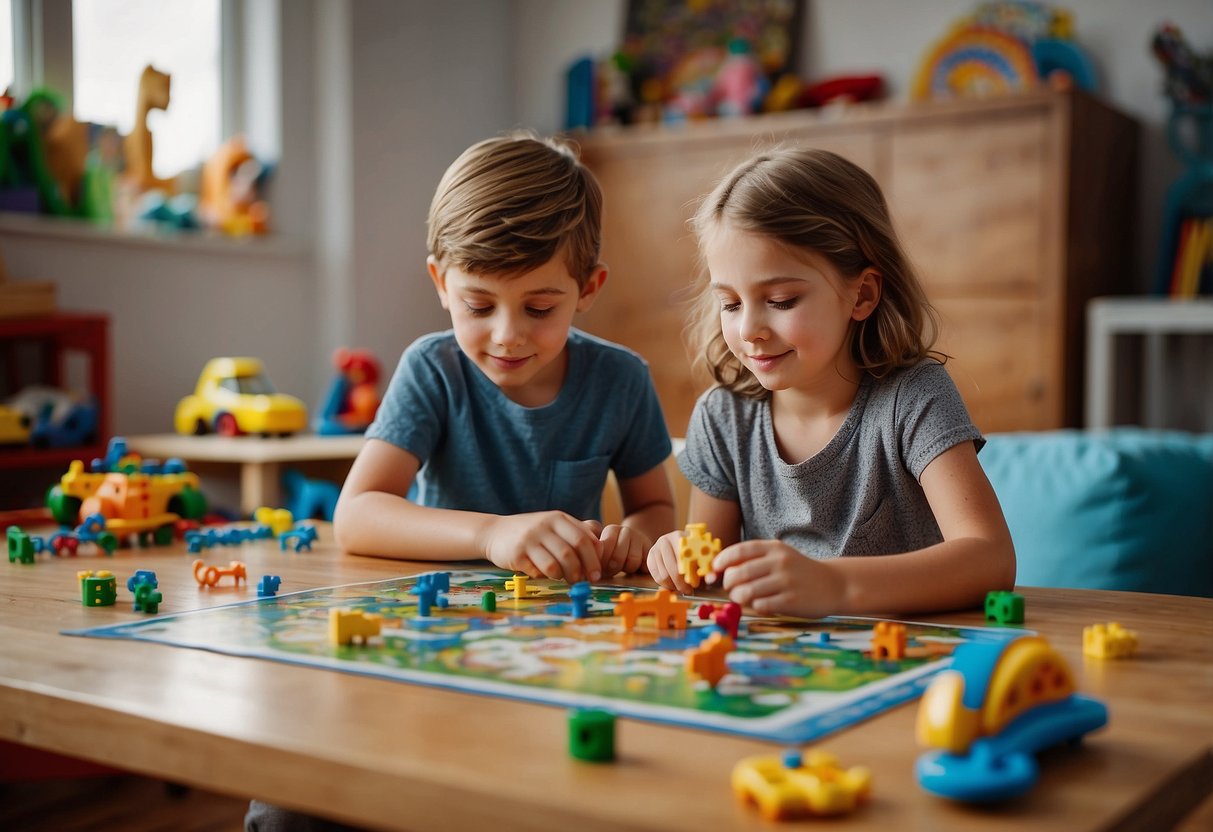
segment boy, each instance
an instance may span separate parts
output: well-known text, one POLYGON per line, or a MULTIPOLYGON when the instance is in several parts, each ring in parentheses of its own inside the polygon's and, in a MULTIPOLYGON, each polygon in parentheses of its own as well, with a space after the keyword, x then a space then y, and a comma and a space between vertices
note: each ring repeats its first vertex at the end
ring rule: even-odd
POLYGON ((607 279, 607 269, 599 260, 602 197, 595 179, 568 148, 524 134, 482 141, 465 151, 444 174, 429 209, 427 268, 442 305, 451 314, 452 330, 421 337, 405 351, 342 491, 334 517, 335 538, 346 552, 424 561, 484 558, 504 569, 568 581, 597 580, 640 569, 651 543, 674 526, 673 496, 663 463, 672 448, 646 364, 631 351, 570 328, 574 313, 588 311, 607 279), (600 497, 609 468, 615 470, 625 515, 621 524, 603 527, 598 521, 600 497), (416 501, 403 498, 416 481, 416 501))

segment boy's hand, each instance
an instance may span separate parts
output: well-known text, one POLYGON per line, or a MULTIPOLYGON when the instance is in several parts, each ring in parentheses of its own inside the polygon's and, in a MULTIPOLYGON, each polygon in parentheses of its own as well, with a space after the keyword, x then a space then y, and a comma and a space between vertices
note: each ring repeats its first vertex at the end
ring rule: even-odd
POLYGON ((779 614, 813 618, 838 613, 845 591, 844 581, 838 571, 828 564, 814 559, 777 540, 749 540, 726 548, 713 561, 713 570, 716 576, 723 575, 723 587, 728 593, 730 600, 764 614, 779 614))
POLYGON ((683 531, 674 531, 661 536, 649 551, 647 558, 647 565, 649 573, 660 586, 674 590, 683 595, 692 595, 694 591, 679 572, 677 555, 680 539, 683 535, 683 531))
POLYGON ((601 576, 600 554, 601 544, 588 526, 560 510, 497 517, 485 530, 481 547, 485 557, 497 566, 537 577, 543 576, 572 583, 583 580, 598 580, 601 576))
POLYGON ((615 524, 604 526, 599 536, 601 544, 602 574, 604 578, 610 578, 621 572, 629 574, 637 572, 644 563, 645 555, 652 543, 645 534, 631 527, 615 524))

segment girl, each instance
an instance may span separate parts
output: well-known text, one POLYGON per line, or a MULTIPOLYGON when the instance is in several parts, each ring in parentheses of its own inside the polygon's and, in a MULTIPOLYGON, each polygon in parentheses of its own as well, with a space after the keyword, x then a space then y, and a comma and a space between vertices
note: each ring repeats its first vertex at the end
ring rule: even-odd
MULTIPOLYGON (((894 233, 883 195, 871 175, 836 154, 817 149, 780 149, 759 155, 734 169, 704 201, 692 223, 708 273, 694 332, 702 359, 718 383, 697 401, 679 464, 692 486, 689 514, 723 540, 709 580, 721 576, 731 599, 760 613, 816 617, 832 614, 939 610, 980 605, 987 591, 1013 587, 1016 557, 1002 511, 975 455, 984 442, 932 347, 937 326, 935 314, 894 233)), ((659 584, 687 594, 692 590, 677 572, 678 531, 661 537, 648 554, 648 568, 659 584)))

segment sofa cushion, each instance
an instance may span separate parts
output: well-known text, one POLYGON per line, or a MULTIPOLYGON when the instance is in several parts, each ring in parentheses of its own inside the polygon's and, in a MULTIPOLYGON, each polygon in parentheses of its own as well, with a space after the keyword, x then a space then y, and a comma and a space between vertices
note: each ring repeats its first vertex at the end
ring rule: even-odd
POLYGON ((998 496, 1009 525, 1017 553, 1017 585, 1130 590, 1213 597, 1213 434, 1191 434, 1128 428, 1097 432, 1072 431, 994 434, 978 456, 998 496))

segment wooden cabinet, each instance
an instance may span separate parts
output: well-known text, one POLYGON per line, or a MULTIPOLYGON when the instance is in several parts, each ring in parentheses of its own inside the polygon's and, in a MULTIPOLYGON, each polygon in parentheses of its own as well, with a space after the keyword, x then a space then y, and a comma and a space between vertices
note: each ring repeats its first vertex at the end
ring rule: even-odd
POLYGON ((606 290, 582 322, 585 329, 635 349, 649 361, 671 432, 683 436, 694 400, 709 380, 692 376, 682 335, 691 285, 699 265, 688 223, 698 200, 723 173, 758 149, 787 141, 834 150, 871 171, 885 191, 898 231, 942 317, 940 348, 954 357, 947 365, 980 429, 990 431, 1056 428, 1081 424, 1084 307, 1090 296, 1128 292, 1133 260, 1137 125, 1132 119, 1081 93, 1043 92, 988 101, 858 107, 842 113, 790 113, 669 128, 623 129, 582 138, 582 157, 600 179, 605 195, 603 258, 612 272, 606 290))

